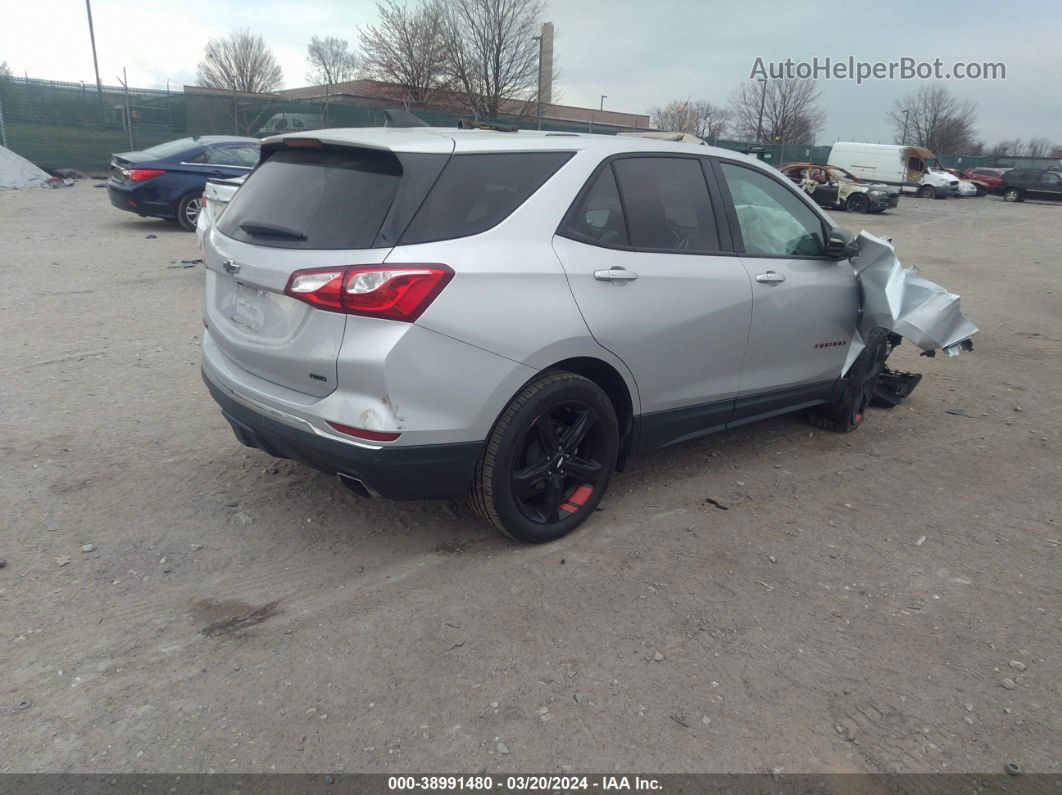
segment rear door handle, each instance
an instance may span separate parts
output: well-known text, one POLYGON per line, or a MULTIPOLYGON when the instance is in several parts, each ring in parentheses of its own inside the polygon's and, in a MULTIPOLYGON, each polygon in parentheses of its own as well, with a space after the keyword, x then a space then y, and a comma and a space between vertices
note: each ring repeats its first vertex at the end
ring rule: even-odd
POLYGON ((636 272, 627 270, 619 266, 608 269, 597 270, 592 274, 596 280, 603 281, 632 281, 638 278, 639 274, 636 272))
POLYGON ((758 283, 777 283, 784 282, 786 278, 784 274, 779 273, 769 269, 766 273, 757 274, 755 278, 758 283))

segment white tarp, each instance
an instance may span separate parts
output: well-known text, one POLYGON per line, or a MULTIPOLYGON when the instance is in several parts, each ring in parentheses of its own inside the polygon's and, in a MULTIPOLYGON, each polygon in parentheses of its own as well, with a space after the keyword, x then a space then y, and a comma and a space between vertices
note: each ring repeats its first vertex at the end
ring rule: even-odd
POLYGON ((51 176, 29 161, 6 148, 0 146, 0 189, 39 187, 45 184, 51 176))
POLYGON ((921 277, 917 268, 904 268, 897 258, 893 246, 886 240, 864 231, 857 237, 860 253, 851 262, 857 273, 862 299, 862 312, 860 328, 864 335, 875 327, 886 327, 927 352, 940 348, 950 355, 958 354, 958 344, 977 332, 978 328, 962 314, 959 296, 951 293, 939 285, 921 277))

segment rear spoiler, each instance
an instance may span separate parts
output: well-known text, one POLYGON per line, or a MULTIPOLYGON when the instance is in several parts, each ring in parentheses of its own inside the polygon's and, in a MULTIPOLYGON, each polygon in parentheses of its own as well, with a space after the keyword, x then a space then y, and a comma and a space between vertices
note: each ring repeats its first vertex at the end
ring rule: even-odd
POLYGON ((454 139, 440 129, 423 126, 411 127, 392 126, 386 127, 347 129, 325 129, 271 136, 263 139, 260 143, 263 161, 271 154, 281 148, 300 147, 310 148, 328 146, 361 148, 402 153, 452 154, 455 144, 454 139))

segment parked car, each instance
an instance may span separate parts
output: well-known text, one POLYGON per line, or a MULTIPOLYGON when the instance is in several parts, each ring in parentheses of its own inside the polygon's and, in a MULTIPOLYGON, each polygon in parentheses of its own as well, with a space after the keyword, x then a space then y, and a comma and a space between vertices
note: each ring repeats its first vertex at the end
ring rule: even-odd
POLYGON ((979 167, 973 167, 965 170, 962 174, 963 177, 973 182, 982 188, 986 193, 990 193, 1002 183, 1002 175, 1009 169, 1003 168, 979 167))
POLYGON ((975 182, 966 179, 962 177, 960 172, 953 168, 939 167, 933 167, 930 171, 940 173, 947 179, 956 181, 956 190, 955 195, 961 197, 974 197, 986 194, 975 182))
POLYGON ((898 187, 902 191, 914 194, 922 198, 947 198, 958 193, 958 180, 950 176, 932 172, 926 164, 935 157, 933 152, 922 147, 848 142, 837 142, 832 147, 828 161, 829 165, 845 169, 861 179, 898 187))
POLYGON ((280 112, 272 115, 256 134, 260 138, 281 134, 314 129, 320 125, 321 119, 317 114, 284 112, 280 112))
POLYGON ((562 537, 594 514, 614 471, 632 455, 787 412, 810 409, 815 424, 832 431, 854 431, 884 383, 891 403, 899 400, 919 378, 886 370, 886 359, 902 333, 916 346, 958 354, 976 328, 962 317, 955 296, 901 266, 887 241, 864 234, 856 242, 775 169, 729 150, 642 139, 563 133, 378 128, 315 131, 264 140, 261 161, 206 235, 202 376, 241 443, 337 475, 354 493, 393 499, 466 497, 477 515, 515 539, 536 543, 562 537), (859 254, 859 277, 848 259, 859 254))
POLYGON ((238 189, 246 179, 245 175, 229 179, 212 178, 207 181, 202 196, 201 208, 196 220, 196 231, 197 241, 201 249, 204 236, 220 215, 238 189))
POLYGON ((1004 200, 1010 202, 1023 202, 1026 198, 1039 199, 1062 199, 1062 173, 1056 171, 1046 170, 1021 169, 1015 168, 1007 171, 1002 177, 1002 183, 994 190, 1003 196, 1004 200))
POLYGON ((843 169, 823 164, 802 162, 780 164, 779 170, 808 193, 817 204, 825 209, 841 209, 853 212, 878 213, 898 205, 900 189, 877 183, 869 183, 861 180, 843 169))
POLYGON ((210 177, 234 177, 248 174, 259 159, 258 139, 232 136, 197 136, 168 142, 140 151, 112 155, 108 188, 111 203, 119 209, 145 216, 175 220, 187 231, 195 230, 205 184, 210 177))

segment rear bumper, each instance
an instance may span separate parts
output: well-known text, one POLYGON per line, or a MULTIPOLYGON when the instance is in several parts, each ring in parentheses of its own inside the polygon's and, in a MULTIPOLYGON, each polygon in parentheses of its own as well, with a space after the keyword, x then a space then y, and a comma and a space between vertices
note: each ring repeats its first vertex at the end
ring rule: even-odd
POLYGON ((108 181, 108 195, 113 206, 119 209, 135 213, 142 216, 172 219, 176 217, 175 206, 170 202, 160 198, 157 186, 151 185, 149 190, 137 186, 129 187, 108 181))
POLYGON ((110 201, 113 206, 119 209, 131 212, 138 213, 137 207, 129 203, 131 201, 136 202, 129 190, 117 187, 113 184, 108 184, 107 188, 110 201))
POLYGON ((280 422, 236 400, 204 375, 204 381, 239 441, 249 447, 260 449, 275 457, 293 459, 327 474, 343 475, 361 482, 374 495, 394 500, 459 498, 467 494, 482 447, 482 442, 445 444, 372 449, 336 441, 280 422))

